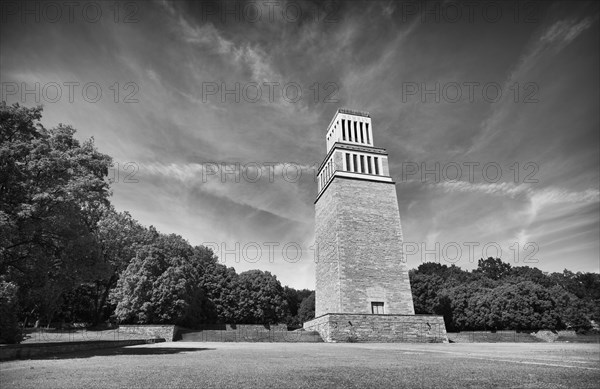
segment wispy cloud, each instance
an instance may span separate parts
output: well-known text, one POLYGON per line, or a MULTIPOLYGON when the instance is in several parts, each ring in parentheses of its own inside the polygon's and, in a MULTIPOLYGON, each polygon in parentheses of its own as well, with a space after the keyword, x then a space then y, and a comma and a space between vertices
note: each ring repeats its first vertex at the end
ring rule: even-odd
POLYGON ((572 192, 567 190, 556 188, 548 188, 541 190, 532 192, 529 196, 531 207, 530 213, 535 217, 542 209, 553 206, 563 204, 580 204, 584 205, 591 204, 597 204, 600 200, 599 191, 596 189, 588 189, 578 192, 572 192))
POLYGON ((549 187, 541 189, 536 189, 528 184, 515 184, 510 182, 490 183, 473 183, 462 181, 448 181, 437 184, 428 184, 432 187, 440 187, 445 193, 456 192, 470 192, 498 196, 506 196, 514 199, 520 196, 527 200, 529 204, 529 214, 532 219, 544 208, 562 204, 579 204, 584 205, 600 203, 600 193, 598 189, 588 189, 581 191, 570 191, 562 188, 554 187, 549 187))
POLYGON ((568 44, 578 36, 582 32, 591 26, 594 21, 597 20, 597 15, 593 17, 588 16, 578 21, 574 19, 562 20, 558 21, 545 31, 540 39, 541 42, 568 44))
POLYGON ((175 180, 181 185, 207 193, 211 195, 227 199, 235 203, 252 207, 257 210, 264 211, 295 222, 304 223, 311 223, 312 207, 295 194, 298 193, 301 179, 314 182, 315 166, 281 163, 267 165, 254 163, 244 165, 218 162, 202 164, 149 163, 142 166, 145 175, 168 180, 175 180))
POLYGON ((517 185, 509 182, 489 183, 472 183, 465 181, 445 181, 438 184, 429 184, 433 186, 439 186, 446 192, 477 192, 487 194, 506 196, 513 198, 521 194, 529 194, 533 192, 530 186, 526 184, 521 184, 517 185))
MULTIPOLYGON (((114 23, 108 10, 101 23, 21 23, 19 17, 1 25, 0 77, 5 81, 29 84, 52 82, 99 82, 105 99, 90 104, 76 94, 77 101, 44 102, 44 125, 73 124, 81 138, 94 136, 99 149, 122 163, 135 160, 139 167, 136 184, 115 183, 113 201, 119 209, 127 209, 143 223, 183 235, 196 245, 204 241, 233 242, 299 242, 306 247, 314 238, 315 167, 325 155, 324 131, 337 107, 346 106, 372 112, 375 145, 388 149, 392 176, 399 177, 402 162, 495 161, 504 168, 504 178, 498 182, 462 181, 429 184, 413 181, 399 181, 397 188, 405 239, 433 246, 434 242, 501 242, 504 248, 536 241, 539 247, 540 267, 544 270, 588 270, 596 267, 599 250, 598 109, 598 9, 593 3, 544 3, 537 23, 514 23, 512 9, 505 9, 499 23, 470 22, 466 16, 454 23, 407 16, 396 1, 340 2, 333 21, 325 21, 320 2, 298 1, 304 17, 296 22, 279 17, 250 22, 241 15, 206 17, 197 2, 159 0, 140 3, 137 23, 114 23), (406 103, 402 99, 402 85, 408 81, 432 89, 436 82, 480 82, 475 102, 423 102, 421 94, 406 103), (217 94, 206 100, 202 88, 207 82, 230 89, 249 83, 280 82, 272 101, 263 87, 263 98, 255 102, 217 94), (493 103, 482 100, 481 85, 494 82, 502 87, 502 99, 493 103), (293 104, 282 97, 281 86, 293 82, 302 86, 303 97, 293 104), (233 175, 210 174, 205 168, 215 162, 221 170, 236 171, 238 162, 249 169, 236 183, 233 175), (126 82, 136 83, 138 103, 123 103, 126 82), (523 169, 529 161, 538 167, 535 186, 522 181, 532 171, 523 169), (534 103, 524 103, 526 83, 534 84, 534 103), (283 177, 287 164, 290 177, 299 168, 303 175, 296 183, 283 177), (119 82, 120 102, 114 102, 114 83, 119 82), (520 174, 513 178, 514 165, 520 174)), ((297 287, 314 285, 312 263, 271 267, 267 262, 248 265, 275 271, 282 280, 297 287)), ((8 100, 35 106, 31 94, 23 103, 19 93, 8 100)), ((458 263, 468 268, 477 263, 458 263)))

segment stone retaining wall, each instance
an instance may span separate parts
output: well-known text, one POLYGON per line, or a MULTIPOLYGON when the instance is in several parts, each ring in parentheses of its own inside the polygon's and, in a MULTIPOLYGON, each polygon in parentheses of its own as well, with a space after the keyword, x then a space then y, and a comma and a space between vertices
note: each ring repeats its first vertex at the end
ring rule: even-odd
POLYGON ((387 315, 347 314, 329 313, 316 318, 311 321, 304 323, 304 329, 308 331, 318 331, 325 342, 398 342, 421 343, 444 343, 448 342, 443 316, 417 315, 387 315))
POLYGON ((118 329, 119 333, 141 335, 147 338, 161 338, 167 341, 172 341, 176 340, 178 333, 178 326, 172 325, 119 325, 118 329))
POLYGON ((530 343, 547 341, 535 336, 535 333, 527 332, 519 332, 512 330, 504 330, 500 331, 465 331, 454 333, 448 333, 448 339, 454 343, 500 343, 504 342, 509 343, 530 343))
POLYGON ((239 330, 240 331, 214 330, 186 330, 181 333, 182 337, 181 341, 194 342, 283 342, 301 343, 308 342, 322 342, 320 334, 314 331, 281 331, 277 330, 265 331, 239 330))
POLYGON ((256 324, 207 324, 198 329, 188 329, 173 325, 120 325, 117 331, 121 334, 131 334, 140 335, 147 338, 162 338, 168 341, 176 341, 182 339, 182 334, 191 332, 214 331, 222 331, 230 333, 244 334, 251 336, 250 334, 258 334, 252 336, 263 337, 259 334, 269 334, 271 332, 287 332, 287 325, 283 324, 264 325, 256 324))
POLYGON ((220 324, 209 325, 204 326, 206 327, 202 329, 211 330, 238 331, 245 332, 258 332, 281 331, 287 331, 287 324, 273 324, 269 325, 253 324, 220 324))

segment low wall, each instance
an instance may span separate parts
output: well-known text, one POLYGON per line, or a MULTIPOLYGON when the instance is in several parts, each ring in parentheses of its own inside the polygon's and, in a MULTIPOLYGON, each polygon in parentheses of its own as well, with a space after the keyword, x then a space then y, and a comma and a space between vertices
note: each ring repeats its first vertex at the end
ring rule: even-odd
POLYGON ((118 332, 121 336, 126 334, 135 335, 139 335, 146 338, 162 338, 168 341, 173 341, 182 340, 183 335, 191 333, 213 332, 226 333, 225 338, 232 334, 237 338, 248 337, 263 338, 274 332, 287 332, 287 325, 283 324, 264 325, 258 324, 206 324, 197 329, 188 329, 174 325, 119 325, 118 332))
POLYGON ((448 338, 451 342, 458 343, 499 343, 503 342, 512 343, 557 342, 569 342, 598 343, 600 337, 592 335, 590 336, 576 334, 575 331, 569 330, 554 331, 552 330, 540 330, 536 331, 530 330, 519 331, 513 330, 501 330, 497 331, 465 331, 454 333, 448 333, 448 338))
POLYGON ((216 331, 225 331, 248 332, 259 332, 282 331, 287 331, 287 325, 285 324, 229 324, 205 324, 194 329, 197 331, 205 331, 209 330, 216 331))
POLYGON ((281 331, 277 330, 263 331, 241 330, 237 331, 217 330, 186 330, 182 332, 182 341, 193 342, 283 342, 303 343, 310 342, 322 342, 321 336, 316 331, 281 331))
POLYGON ((387 315, 365 314, 348 314, 328 313, 305 323, 303 327, 307 331, 317 331, 325 342, 397 342, 420 343, 444 343, 448 342, 443 316, 419 315, 387 315))
POLYGON ((119 333, 141 335, 149 339, 154 338, 161 338, 167 341, 175 341, 178 335, 179 327, 175 325, 119 325, 118 330, 119 333))
POLYGON ((25 359, 68 353, 72 352, 99 349, 121 347, 135 345, 145 344, 149 342, 148 340, 137 339, 137 340, 101 341, 64 342, 52 343, 45 343, 13 345, 0 345, 0 360, 25 359))
POLYGON ((322 342, 320 335, 314 331, 288 331, 285 324, 268 325, 252 324, 205 324, 196 329, 178 328, 178 340, 193 342, 322 342))
POLYGON ((500 343, 504 342, 507 343, 526 343, 543 342, 547 340, 535 336, 537 335, 530 331, 519 332, 512 330, 504 330, 500 331, 465 331, 447 334, 450 341, 454 343, 500 343))

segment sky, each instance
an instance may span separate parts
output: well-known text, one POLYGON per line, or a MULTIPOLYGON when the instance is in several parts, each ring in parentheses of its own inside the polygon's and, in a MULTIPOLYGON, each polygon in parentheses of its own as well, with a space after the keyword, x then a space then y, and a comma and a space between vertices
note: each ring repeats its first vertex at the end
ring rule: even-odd
POLYGON ((321 2, 272 0, 219 2, 197 1, 96 1, 89 2, 1 1, 0 70, 2 100, 27 106, 43 105, 43 125, 72 124, 81 140, 93 137, 98 150, 114 157, 112 202, 118 211, 126 211, 143 224, 212 247, 223 263, 239 272, 256 268, 272 272, 283 284, 298 288, 314 288, 314 201, 317 195, 316 170, 326 154, 325 131, 336 110, 343 107, 371 113, 374 143, 389 152, 390 173, 395 182, 404 235, 405 256, 409 269, 429 260, 473 270, 481 257, 498 257, 514 266, 534 266, 546 271, 600 271, 599 121, 599 6, 593 2, 533 2, 375 1, 321 2))

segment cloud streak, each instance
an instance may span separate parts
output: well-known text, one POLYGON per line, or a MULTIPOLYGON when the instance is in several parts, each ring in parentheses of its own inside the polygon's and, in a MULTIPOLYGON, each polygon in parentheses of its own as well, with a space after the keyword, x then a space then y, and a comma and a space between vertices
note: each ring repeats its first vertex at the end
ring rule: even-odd
MULTIPOLYGON (((371 112, 375 145, 388 149, 391 175, 396 179, 404 236, 408 241, 425 242, 429 247, 436 242, 500 242, 506 250, 513 242, 539 244, 540 267, 545 271, 597 269, 599 224, 598 111, 598 7, 592 3, 544 3, 535 23, 515 23, 510 9, 503 9, 505 17, 496 23, 464 18, 454 22, 404 14, 398 3, 387 1, 332 2, 340 6, 332 15, 318 3, 299 1, 304 16, 295 22, 277 15, 257 21, 202 14, 204 2, 140 1, 136 23, 115 23, 110 17, 100 23, 22 23, 18 17, 0 25, 0 79, 33 87, 34 82, 97 82, 103 86, 104 98, 97 103, 60 101, 55 103, 44 102, 44 124, 72 123, 81 139, 93 136, 100 150, 113 156, 122 168, 126 162, 136 162, 138 183, 115 182, 113 201, 119 209, 127 209, 143 223, 184 236, 196 245, 205 242, 297 242, 306 248, 314 239, 315 168, 325 156, 325 130, 338 106, 371 112), (431 164, 446 161, 486 163, 493 160, 503 167, 517 166, 519 175, 493 183, 481 180, 432 183, 398 179, 405 161, 431 164), (419 94, 403 100, 403 85, 410 83, 431 89, 452 82, 496 83, 503 91, 498 102, 488 102, 479 93, 473 101, 424 98, 419 94), (263 87, 263 97, 254 103, 234 94, 205 96, 202 88, 208 83, 231 90, 255 82, 298 83, 303 93, 296 103, 282 97, 281 85, 270 100, 263 87), (123 103, 124 84, 136 83, 138 103, 123 103), (535 164, 537 184, 524 182, 529 162, 535 164), (221 175, 223 171, 235 172, 239 164, 248 168, 236 183, 235 174, 221 175), (115 103, 110 85, 119 84, 121 101, 115 103), (205 169, 216 162, 219 175, 205 169), (523 98, 530 95, 538 102, 526 103, 523 98), (298 169, 303 175, 296 181, 292 178, 298 169)), ((307 258, 302 263, 234 263, 237 269, 253 267, 273 270, 285 283, 298 287, 313 287, 313 263, 307 258)), ((31 94, 22 100, 20 92, 7 100, 29 106, 37 105, 31 94)), ((468 270, 477 263, 458 262, 468 270)), ((409 267, 419 266, 419 259, 409 260, 409 267)))

